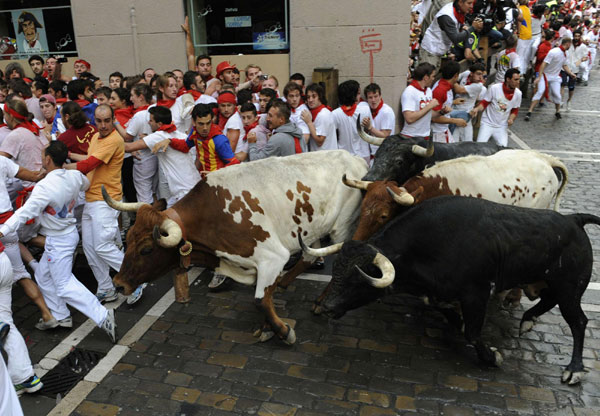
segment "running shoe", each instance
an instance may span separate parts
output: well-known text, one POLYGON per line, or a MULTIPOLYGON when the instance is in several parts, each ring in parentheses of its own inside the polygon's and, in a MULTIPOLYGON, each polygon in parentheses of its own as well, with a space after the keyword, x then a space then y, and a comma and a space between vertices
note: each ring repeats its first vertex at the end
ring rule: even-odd
POLYGON ((54 318, 48 321, 43 321, 42 317, 35 325, 35 328, 42 331, 59 327, 72 328, 73 324, 71 315, 68 317, 61 320, 57 320, 54 318))
POLYGON ((19 384, 14 385, 16 392, 18 396, 22 395, 24 393, 33 393, 38 391, 43 388, 43 384, 39 378, 35 375, 24 382, 19 384))
POLYGON ((561 112, 556 112, 555 115, 556 119, 558 120, 562 119, 562 117, 560 113, 561 112))
POLYGON ((100 326, 108 335, 113 343, 116 343, 116 325, 115 321, 114 310, 112 309, 108 309, 108 313, 105 319, 101 324, 100 326))
POLYGON ((126 300, 127 304, 131 305, 135 303, 141 299, 143 291, 147 285, 147 283, 144 283, 139 286, 136 289, 132 294, 128 296, 126 300))
POLYGON ((115 301, 118 299, 118 295, 115 289, 105 292, 97 292, 96 295, 97 299, 102 303, 115 301))
POLYGON ((531 116, 531 112, 527 112, 525 117, 524 118, 525 121, 530 121, 531 116))
POLYGON ((227 277, 223 275, 214 273, 212 280, 209 282, 208 287, 211 290, 215 290, 221 286, 227 279, 227 277))

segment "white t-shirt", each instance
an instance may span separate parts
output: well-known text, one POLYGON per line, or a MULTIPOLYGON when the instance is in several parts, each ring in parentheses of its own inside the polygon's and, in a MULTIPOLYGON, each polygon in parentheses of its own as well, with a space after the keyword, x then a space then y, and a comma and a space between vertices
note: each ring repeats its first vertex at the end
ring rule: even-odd
POLYGON ((294 110, 293 108, 290 117, 290 121, 294 123, 299 128, 300 128, 303 134, 310 134, 310 131, 306 123, 302 120, 301 115, 302 111, 307 110, 305 111, 309 111, 307 106, 305 104, 301 104, 294 110))
POLYGON ((309 144, 310 151, 327 150, 334 150, 338 149, 338 144, 336 128, 335 127, 332 116, 332 112, 327 108, 323 108, 317 115, 316 119, 313 122, 316 132, 318 136, 325 136, 325 140, 321 146, 318 146, 312 137, 310 137, 309 144))
MULTIPOLYGON (((432 101, 432 91, 428 86, 424 92, 411 85, 409 85, 403 92, 401 98, 402 111, 419 111, 426 106, 432 101)), ((413 123, 409 123, 405 121, 401 134, 410 137, 429 137, 431 130, 431 111, 430 111, 418 120, 413 123)))
POLYGON ((18 172, 20 167, 10 159, 6 157, 0 156, 0 214, 13 210, 6 185, 6 182, 11 179, 15 178, 18 172))
POLYGON ((244 134, 244 128, 242 120, 239 112, 236 111, 232 116, 230 116, 225 125, 223 129, 223 133, 226 137, 229 130, 238 130, 240 131, 240 135, 239 139, 241 139, 244 134))
MULTIPOLYGON (((372 126, 379 130, 390 130, 390 135, 395 134, 395 115, 393 109, 387 104, 383 103, 382 107, 378 112, 376 117, 372 119, 372 126)), ((372 155, 376 155, 375 154, 380 146, 370 145, 372 155)), ((370 108, 367 103, 365 103, 369 109, 371 112, 370 108)))
POLYGON ((546 66, 544 72, 548 81, 561 81, 560 72, 565 64, 567 59, 566 54, 559 47, 555 47, 549 51, 544 60, 546 66))
POLYGON ((520 89, 515 89, 512 99, 508 100, 504 94, 503 89, 503 84, 494 84, 488 88, 483 100, 487 101, 489 104, 483 112, 481 121, 495 128, 506 128, 508 125, 508 119, 511 113, 511 110, 520 108, 522 95, 520 89))
MULTIPOLYGON (((147 110, 141 110, 133 115, 133 116, 129 121, 126 127, 126 133, 134 137, 134 141, 138 141, 141 134, 148 135, 153 133, 149 124, 149 114, 147 110)), ((156 156, 152 154, 151 149, 143 149, 137 152, 141 160, 134 158, 134 163, 141 163, 148 159, 155 157, 156 156)))
POLYGON ((518 55, 515 50, 508 51, 508 49, 498 53, 498 58, 497 69, 495 81, 497 83, 503 83, 504 81, 505 74, 508 69, 520 67, 520 59, 518 55))
MULTIPOLYGON (((157 153, 159 164, 167 180, 171 196, 178 200, 193 188, 200 179, 200 175, 194 164, 193 160, 189 154, 183 153, 169 147, 166 151, 157 153)), ((178 131, 170 133, 163 131, 157 131, 142 139, 150 150, 158 143, 168 138, 187 139, 186 135, 178 131)))
POLYGON ((453 109, 466 111, 470 111, 474 107, 475 103, 479 98, 484 96, 487 90, 483 83, 472 83, 467 85, 469 74, 470 76, 470 71, 468 70, 460 74, 458 80, 459 85, 463 86, 467 90, 467 94, 457 94, 457 98, 462 98, 465 100, 463 104, 459 104, 453 105, 453 109))
POLYGON ((357 105, 356 109, 351 117, 344 113, 341 107, 334 110, 331 115, 336 129, 338 133, 338 148, 345 150, 355 155, 365 158, 367 161, 370 160, 370 145, 359 137, 356 127, 356 124, 359 114, 362 120, 367 117, 370 117, 370 110, 366 107, 357 105))

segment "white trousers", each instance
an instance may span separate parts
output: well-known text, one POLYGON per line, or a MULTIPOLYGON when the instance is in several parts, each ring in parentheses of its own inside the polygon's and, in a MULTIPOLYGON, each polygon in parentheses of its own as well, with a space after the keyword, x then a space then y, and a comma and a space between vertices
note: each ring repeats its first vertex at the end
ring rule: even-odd
POLYGON ((454 138, 458 141, 462 142, 467 141, 472 142, 473 140, 473 127, 471 121, 468 121, 466 127, 457 127, 454 131, 454 138))
POLYGON ((12 269, 11 263, 6 253, 0 253, 0 320, 10 325, 10 329, 8 335, 5 341, 4 348, 8 356, 8 373, 13 384, 18 384, 25 381, 35 374, 28 353, 27 347, 23 338, 13 322, 11 306, 12 302, 12 288, 13 284, 12 269))
POLYGON ((46 302, 53 316, 58 320, 67 318, 70 314, 67 304, 78 310, 92 320, 99 326, 106 319, 107 311, 98 300, 72 273, 73 261, 73 254, 79 241, 78 231, 74 230, 70 233, 59 236, 47 236, 43 254, 36 272, 35 277, 46 302))
POLYGON ((153 195, 156 191, 158 178, 158 158, 154 155, 141 161, 134 161, 133 172, 133 179, 138 201, 150 204, 153 204, 153 195))
POLYGON ((528 40, 518 39, 517 45, 516 52, 519 56, 520 60, 520 67, 519 69, 521 74, 525 74, 530 65, 532 48, 531 49, 531 45, 535 42, 533 38, 528 40))
POLYGON ((590 69, 589 63, 587 61, 580 64, 579 69, 578 75, 581 75, 581 79, 584 81, 588 81, 589 77, 590 69))
POLYGON ((589 48, 590 52, 591 58, 588 63, 589 67, 590 71, 591 70, 595 61, 596 54, 597 52, 597 48, 589 48))
POLYGON ((8 371, 3 359, 0 357, 0 414, 6 416, 23 416, 23 412, 19 400, 12 382, 9 376, 8 371))
POLYGON ((98 283, 98 292, 104 292, 114 290, 114 286, 109 275, 110 267, 119 272, 124 255, 122 251, 118 248, 116 243, 120 241, 120 233, 118 225, 118 218, 119 212, 111 208, 103 201, 95 201, 93 202, 86 202, 82 217, 82 241, 83 249, 91 269, 98 283))
POLYGON ((501 146, 507 146, 508 142, 507 127, 502 127, 500 128, 494 127, 482 121, 481 121, 477 138, 477 142, 488 142, 490 138, 493 138, 496 143, 501 146))
MULTIPOLYGON (((550 81, 549 79, 548 83, 549 95, 549 100, 555 104, 559 104, 562 102, 561 93, 561 80, 556 80, 550 81)), ((543 77, 537 84, 537 91, 532 100, 540 100, 543 96, 545 92, 546 88, 543 77)))
POLYGON ((31 275, 27 271, 22 261, 22 260, 18 243, 18 237, 16 232, 12 232, 5 236, 0 239, 0 240, 5 247, 5 252, 9 258, 12 266, 13 276, 14 283, 24 278, 28 278, 31 279, 31 275))

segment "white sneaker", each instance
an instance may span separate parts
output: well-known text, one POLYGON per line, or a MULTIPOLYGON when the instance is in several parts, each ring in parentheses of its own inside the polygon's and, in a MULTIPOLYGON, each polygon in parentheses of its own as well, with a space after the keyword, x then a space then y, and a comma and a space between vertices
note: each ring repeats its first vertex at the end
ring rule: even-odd
POLYGON ((104 321, 102 322, 100 327, 107 333, 113 343, 116 343, 116 325, 115 321, 114 310, 112 309, 108 309, 108 313, 104 321))
POLYGON ((97 299, 102 303, 115 301, 118 299, 118 295, 115 289, 113 288, 112 290, 105 292, 97 292, 96 295, 97 299))
POLYGON ((71 316, 68 317, 61 320, 58 320, 58 325, 61 327, 67 328, 71 328, 73 327, 73 323, 72 318, 71 316))
POLYGON ((215 273, 213 276, 212 280, 209 282, 208 287, 210 289, 215 289, 222 285, 226 280, 227 276, 215 273))
POLYGON ((54 318, 48 321, 44 321, 41 317, 37 324, 35 324, 35 328, 39 330, 44 331, 49 329, 53 329, 59 326, 59 325, 58 321, 54 318))
POLYGON ((126 300, 127 304, 131 305, 135 303, 140 299, 141 299, 144 288, 147 286, 147 283, 144 283, 139 286, 136 289, 132 294, 128 296, 126 300))
POLYGON ((566 106, 566 111, 569 112, 570 112, 570 103, 571 102, 567 101, 566 106))

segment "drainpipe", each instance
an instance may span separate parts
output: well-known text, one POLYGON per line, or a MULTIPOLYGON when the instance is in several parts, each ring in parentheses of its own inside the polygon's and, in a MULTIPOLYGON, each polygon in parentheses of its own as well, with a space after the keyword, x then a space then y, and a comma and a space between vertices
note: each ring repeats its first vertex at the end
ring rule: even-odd
POLYGON ((132 35, 133 45, 133 53, 134 57, 135 73, 140 73, 141 69, 138 43, 138 39, 137 26, 136 15, 134 2, 131 3, 130 15, 132 35))

